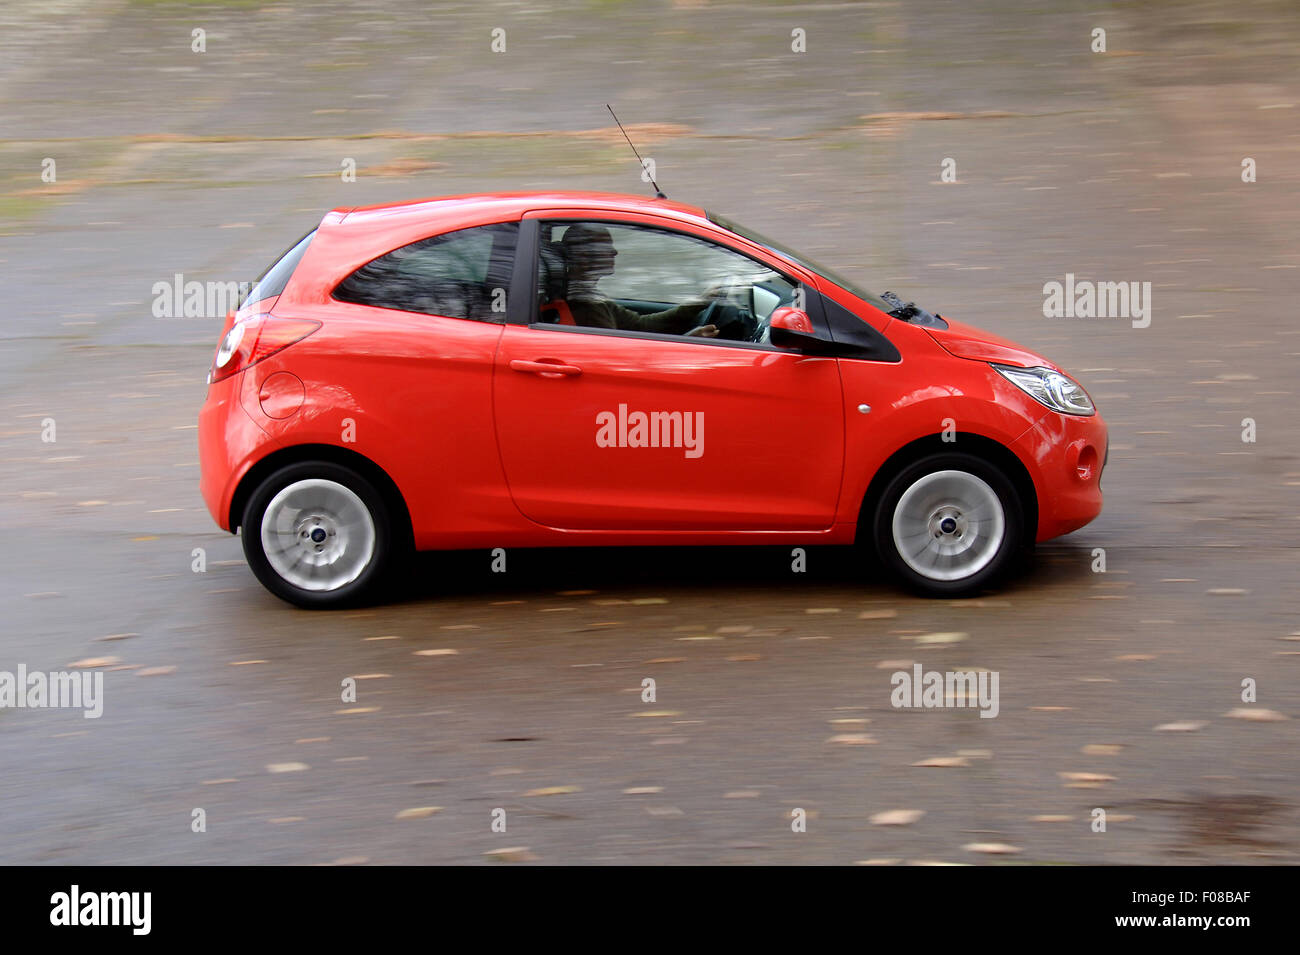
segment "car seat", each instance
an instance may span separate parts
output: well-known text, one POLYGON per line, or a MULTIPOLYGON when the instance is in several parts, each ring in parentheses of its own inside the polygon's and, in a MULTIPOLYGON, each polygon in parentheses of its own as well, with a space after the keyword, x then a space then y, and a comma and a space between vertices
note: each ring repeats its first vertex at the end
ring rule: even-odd
POLYGON ((577 325, 566 300, 566 272, 564 255, 559 243, 543 239, 539 248, 538 301, 540 322, 550 324, 577 325))

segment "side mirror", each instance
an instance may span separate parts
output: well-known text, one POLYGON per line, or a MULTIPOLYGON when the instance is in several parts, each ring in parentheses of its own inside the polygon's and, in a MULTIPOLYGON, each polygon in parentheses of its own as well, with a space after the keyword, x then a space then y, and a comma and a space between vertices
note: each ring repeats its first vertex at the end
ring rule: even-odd
POLYGON ((799 351, 808 355, 834 355, 843 353, 843 349, 828 339, 818 336, 809 317, 806 312, 790 307, 779 307, 770 316, 770 341, 775 346, 799 351))
POLYGON ((799 309, 788 307, 777 307, 770 316, 770 325, 773 330, 782 329, 812 335, 814 331, 812 323, 807 313, 799 309))

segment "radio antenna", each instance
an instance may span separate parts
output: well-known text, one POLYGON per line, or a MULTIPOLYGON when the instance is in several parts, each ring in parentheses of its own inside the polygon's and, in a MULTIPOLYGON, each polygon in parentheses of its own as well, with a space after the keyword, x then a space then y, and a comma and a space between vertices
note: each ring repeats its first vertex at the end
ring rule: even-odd
POLYGON ((640 156, 625 130, 622 126, 616 115, 609 104, 606 104, 607 108, 611 114, 640 165, 655 190, 656 198, 661 199, 667 199, 667 196, 661 191, 647 167, 644 160, 640 156))

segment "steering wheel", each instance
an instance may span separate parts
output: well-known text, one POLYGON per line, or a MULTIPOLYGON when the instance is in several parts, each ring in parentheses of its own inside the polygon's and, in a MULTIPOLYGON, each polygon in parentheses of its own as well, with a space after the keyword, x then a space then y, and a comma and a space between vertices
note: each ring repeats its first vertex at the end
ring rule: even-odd
POLYGON ((695 328, 712 324, 718 328, 718 337, 730 340, 758 342, 763 331, 744 298, 744 290, 747 286, 741 276, 734 274, 727 276, 720 285, 719 291, 707 307, 700 312, 695 328))

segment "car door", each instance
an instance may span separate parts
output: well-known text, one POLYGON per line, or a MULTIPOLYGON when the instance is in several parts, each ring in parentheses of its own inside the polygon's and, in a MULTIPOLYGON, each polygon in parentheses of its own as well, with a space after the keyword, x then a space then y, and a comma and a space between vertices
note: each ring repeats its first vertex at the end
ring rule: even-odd
MULTIPOLYGON (((537 221, 533 269, 539 276, 526 323, 507 324, 499 343, 493 381, 495 422, 502 460, 513 501, 527 518, 551 527, 580 530, 754 531, 828 528, 833 523, 841 480, 844 424, 839 371, 835 359, 794 354, 765 345, 637 329, 594 327, 576 321, 557 294, 556 272, 566 270, 556 237, 594 213, 549 212, 527 216, 537 221)), ((639 314, 693 303, 711 275, 729 269, 768 280, 777 273, 769 265, 720 244, 718 236, 674 222, 600 213, 598 226, 616 233, 617 266, 596 282, 596 292, 639 314)), ((786 289, 802 288, 802 277, 786 276, 786 289)))

